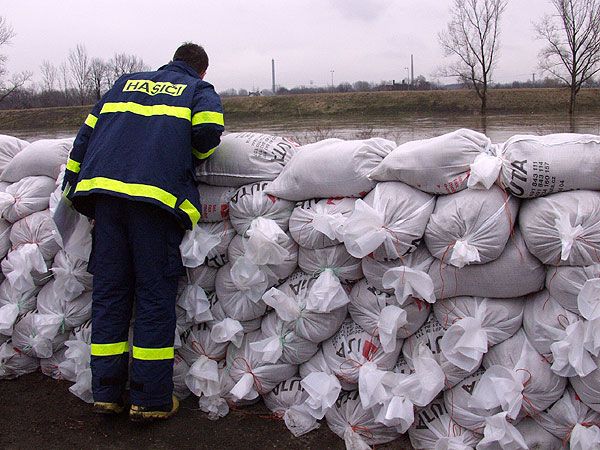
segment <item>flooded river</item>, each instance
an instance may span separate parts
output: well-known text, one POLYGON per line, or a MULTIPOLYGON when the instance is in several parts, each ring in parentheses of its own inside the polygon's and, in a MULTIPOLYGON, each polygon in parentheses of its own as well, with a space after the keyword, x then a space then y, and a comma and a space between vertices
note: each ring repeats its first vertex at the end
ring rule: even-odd
MULTIPOLYGON (((566 114, 507 114, 489 115, 485 118, 478 115, 458 115, 454 114, 436 115, 403 114, 395 117, 385 116, 342 116, 338 118, 299 118, 292 121, 272 119, 250 120, 230 120, 226 122, 227 132, 254 131, 289 137, 303 144, 334 137, 346 139, 363 139, 373 137, 383 137, 394 141, 399 144, 408 141, 432 137, 461 128, 469 128, 485 133, 495 142, 501 142, 516 134, 542 134, 572 132, 596 134, 600 136, 600 114, 582 113, 572 119, 566 114)), ((29 140, 75 136, 76 130, 26 131, 2 130, 3 134, 11 134, 29 140)))

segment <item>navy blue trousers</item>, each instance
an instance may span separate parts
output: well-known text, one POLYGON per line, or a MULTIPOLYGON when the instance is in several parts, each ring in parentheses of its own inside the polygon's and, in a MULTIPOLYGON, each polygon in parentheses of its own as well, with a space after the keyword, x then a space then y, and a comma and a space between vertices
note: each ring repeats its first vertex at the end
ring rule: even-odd
POLYGON ((92 331, 92 355, 91 360, 93 396, 96 402, 114 402, 121 401, 128 379, 129 360, 131 355, 130 398, 132 404, 143 406, 168 405, 171 401, 173 386, 173 348, 176 319, 175 311, 178 277, 184 273, 179 247, 185 231, 172 214, 152 204, 99 194, 95 200, 95 223, 89 269, 93 274, 92 331), (129 331, 133 314, 133 346, 129 346, 129 331))

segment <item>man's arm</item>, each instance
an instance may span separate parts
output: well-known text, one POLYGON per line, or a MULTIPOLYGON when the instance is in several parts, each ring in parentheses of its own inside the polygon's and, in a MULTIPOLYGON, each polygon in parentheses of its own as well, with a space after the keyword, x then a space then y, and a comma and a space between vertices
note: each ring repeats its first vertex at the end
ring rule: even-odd
POLYGON ((213 153, 220 142, 220 137, 224 130, 223 111, 220 98, 211 85, 205 85, 195 93, 192 115, 192 151, 194 155, 196 164, 201 162, 213 153))

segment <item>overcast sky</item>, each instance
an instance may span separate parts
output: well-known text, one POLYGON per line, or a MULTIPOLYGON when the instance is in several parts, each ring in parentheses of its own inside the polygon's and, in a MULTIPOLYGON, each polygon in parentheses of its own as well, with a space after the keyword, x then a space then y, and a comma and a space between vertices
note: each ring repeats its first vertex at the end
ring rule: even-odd
MULTIPOLYGON (((0 14, 8 19, 17 34, 11 46, 2 50, 8 55, 8 71, 31 70, 39 81, 41 62, 46 59, 58 65, 79 42, 85 44, 89 55, 108 59, 116 52, 136 54, 154 69, 168 61, 179 44, 189 40, 204 45, 211 59, 207 79, 220 91, 229 88, 271 88, 271 59, 275 58, 277 83, 286 87, 331 84, 332 69, 335 84, 360 80, 378 82, 406 77, 406 69, 410 64, 410 54, 414 54, 415 76, 421 74, 430 79, 444 62, 437 35, 448 23, 451 0, 219 0, 172 0, 168 1, 113 0, 91 1, 71 0, 2 0, 0 14)), ((548 0, 510 0, 501 22, 501 51, 494 80, 500 82, 530 79, 533 72, 537 72, 537 55, 542 43, 536 40, 531 23, 552 10, 548 0)))

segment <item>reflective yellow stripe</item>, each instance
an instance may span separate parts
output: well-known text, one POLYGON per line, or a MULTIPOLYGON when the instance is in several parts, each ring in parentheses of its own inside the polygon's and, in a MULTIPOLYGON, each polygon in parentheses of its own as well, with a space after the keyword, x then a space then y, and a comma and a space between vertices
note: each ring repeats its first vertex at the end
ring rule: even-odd
POLYGON ((202 153, 197 150, 192 148, 192 152, 195 157, 199 159, 205 159, 207 158, 215 152, 218 147, 214 147, 206 152, 202 153))
POLYGON ((206 111, 200 111, 202 112, 195 113, 192 118, 192 126, 199 125, 197 124, 211 123, 220 125, 224 126, 224 121, 223 114, 218 112, 206 111))
POLYGON ((79 173, 80 169, 81 163, 78 162, 69 158, 67 161, 66 168, 68 170, 75 173, 79 173))
POLYGON ((186 213, 189 217, 192 223, 192 227, 196 225, 200 218, 200 213, 194 206, 191 202, 186 199, 180 204, 179 208, 186 213))
POLYGON ((174 347, 158 348, 144 348, 133 346, 133 358, 140 360, 157 360, 174 359, 174 347))
POLYGON ((128 341, 123 342, 105 344, 101 344, 91 343, 91 355, 96 356, 109 356, 120 355, 129 351, 128 341))
POLYGON ((93 129, 95 126, 98 119, 97 118, 97 117, 91 114, 89 114, 86 119, 84 123, 93 129))
POLYGON ((164 115, 183 119, 187 120, 191 120, 191 112, 190 108, 160 104, 156 105, 144 105, 133 102, 110 102, 104 104, 100 112, 102 114, 106 113, 129 112, 144 116, 155 116, 164 115))
MULTIPOLYGON (((96 177, 94 178, 81 180, 77 184, 75 192, 87 192, 96 189, 104 189, 113 192, 120 193, 135 197, 142 197, 156 200, 171 208, 175 208, 177 203, 177 198, 168 192, 160 188, 153 186, 144 184, 126 183, 121 181, 103 177, 96 177)), ((185 200, 180 204, 180 209, 186 213, 194 226, 200 218, 200 213, 189 200, 185 200)))

